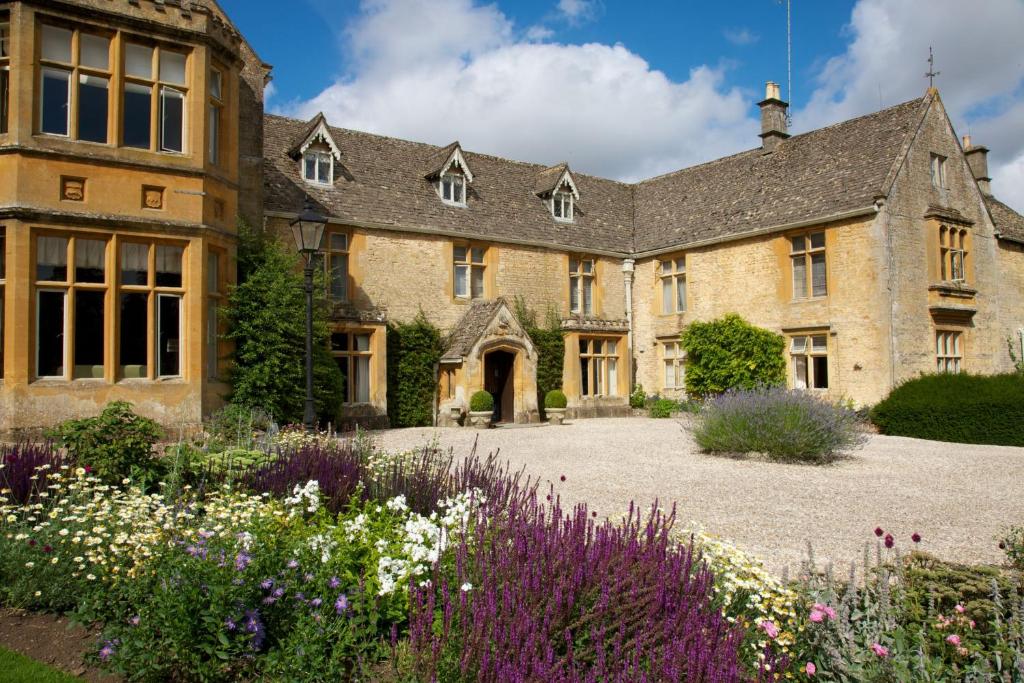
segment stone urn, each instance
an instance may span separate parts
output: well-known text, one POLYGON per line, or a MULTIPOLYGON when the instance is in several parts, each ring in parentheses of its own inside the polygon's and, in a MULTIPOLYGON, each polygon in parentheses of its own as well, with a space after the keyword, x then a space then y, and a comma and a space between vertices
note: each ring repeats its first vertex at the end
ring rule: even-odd
POLYGON ((487 429, 490 427, 493 416, 493 410, 489 411, 468 411, 468 425, 478 429, 487 429))
POLYGON ((565 408, 545 408, 545 412, 549 424, 554 425, 562 425, 564 422, 566 410, 565 408))

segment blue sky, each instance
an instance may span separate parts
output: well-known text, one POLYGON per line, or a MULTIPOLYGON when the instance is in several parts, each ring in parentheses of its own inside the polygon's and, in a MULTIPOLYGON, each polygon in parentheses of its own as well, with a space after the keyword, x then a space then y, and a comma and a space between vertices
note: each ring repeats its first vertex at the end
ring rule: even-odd
POLYGON ((756 102, 763 97, 765 80, 778 81, 791 105, 794 132, 801 132, 920 96, 925 92, 928 46, 935 48, 938 87, 956 130, 993 149, 990 159, 996 195, 1024 210, 1024 52, 1017 47, 1024 22, 1024 0, 793 0, 793 97, 786 86, 786 4, 777 0, 627 2, 608 0, 292 0, 284 12, 278 0, 219 0, 264 60, 275 66, 269 110, 305 119, 322 110, 335 125, 443 145, 457 138, 470 150, 541 163, 567 160, 575 170, 628 180, 648 177, 759 145, 756 102))

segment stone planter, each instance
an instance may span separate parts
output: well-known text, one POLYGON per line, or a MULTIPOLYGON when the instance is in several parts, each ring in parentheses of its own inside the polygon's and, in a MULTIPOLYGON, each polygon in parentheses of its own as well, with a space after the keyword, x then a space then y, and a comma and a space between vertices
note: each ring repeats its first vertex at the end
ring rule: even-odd
POLYGON ((493 411, 468 411, 468 425, 478 429, 486 429, 490 427, 493 416, 493 411))
POLYGON ((545 413, 548 419, 548 423, 552 425, 562 425, 564 422, 566 410, 565 408, 545 408, 545 413))

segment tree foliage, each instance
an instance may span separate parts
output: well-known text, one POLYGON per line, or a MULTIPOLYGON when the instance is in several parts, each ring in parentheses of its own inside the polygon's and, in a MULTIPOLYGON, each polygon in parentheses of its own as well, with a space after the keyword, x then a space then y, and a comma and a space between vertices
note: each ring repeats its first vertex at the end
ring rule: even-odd
MULTIPOLYGON (((241 226, 239 251, 240 283, 230 291, 226 313, 229 324, 228 338, 234 342, 231 402, 253 408, 263 408, 280 422, 299 422, 303 419, 305 396, 305 302, 304 281, 297 256, 270 235, 241 226)), ((344 397, 344 377, 328 351, 327 309, 322 277, 318 277, 314 297, 314 394, 317 416, 322 420, 335 420, 344 397)))
POLYGON ((430 426, 433 421, 433 404, 437 387, 436 366, 442 355, 442 344, 440 331, 429 322, 421 311, 411 322, 388 325, 387 338, 387 356, 388 360, 387 391, 388 417, 392 427, 430 426))
POLYGON ((722 318, 707 322, 694 322, 684 330, 681 339, 687 355, 686 368, 686 388, 690 395, 701 397, 719 394, 733 388, 752 389, 759 386, 781 385, 785 382, 784 338, 779 334, 751 325, 736 314, 728 314, 722 318))

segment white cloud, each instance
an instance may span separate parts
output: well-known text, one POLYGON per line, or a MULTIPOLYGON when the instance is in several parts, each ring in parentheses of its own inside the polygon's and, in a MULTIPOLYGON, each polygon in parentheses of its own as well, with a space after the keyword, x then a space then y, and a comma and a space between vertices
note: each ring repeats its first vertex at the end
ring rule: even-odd
POLYGON ((557 7, 558 12, 571 23, 577 23, 591 18, 595 15, 596 9, 594 0, 559 0, 557 7))
POLYGON ((322 109, 332 124, 444 145, 458 138, 467 149, 546 164, 566 159, 576 170, 627 179, 647 177, 757 145, 757 123, 747 115, 751 96, 725 85, 723 70, 704 66, 693 68, 685 81, 673 81, 622 45, 562 45, 535 41, 536 37, 519 38, 511 22, 493 5, 475 5, 469 0, 436 0, 427 6, 413 0, 367 0, 359 19, 347 29, 355 68, 311 100, 285 107, 287 113, 305 118, 322 109))
POLYGON ((1019 44, 1020 27, 1024 26, 1024 4, 1018 0, 987 0, 983 2, 963 2, 959 0, 929 0, 927 8, 902 0, 859 0, 853 11, 848 29, 852 39, 845 52, 827 62, 817 78, 817 85, 807 107, 794 113, 796 129, 806 130, 878 109, 880 99, 883 107, 923 95, 927 87, 928 46, 935 50, 935 70, 941 72, 935 81, 958 134, 970 132, 975 143, 991 147, 990 166, 995 192, 1014 207, 1024 211, 1024 134, 1024 97, 1021 93, 1024 75, 1019 44))
POLYGON ((723 31, 723 36, 731 43, 738 46, 744 46, 756 43, 761 37, 744 27, 743 28, 728 28, 723 31))

